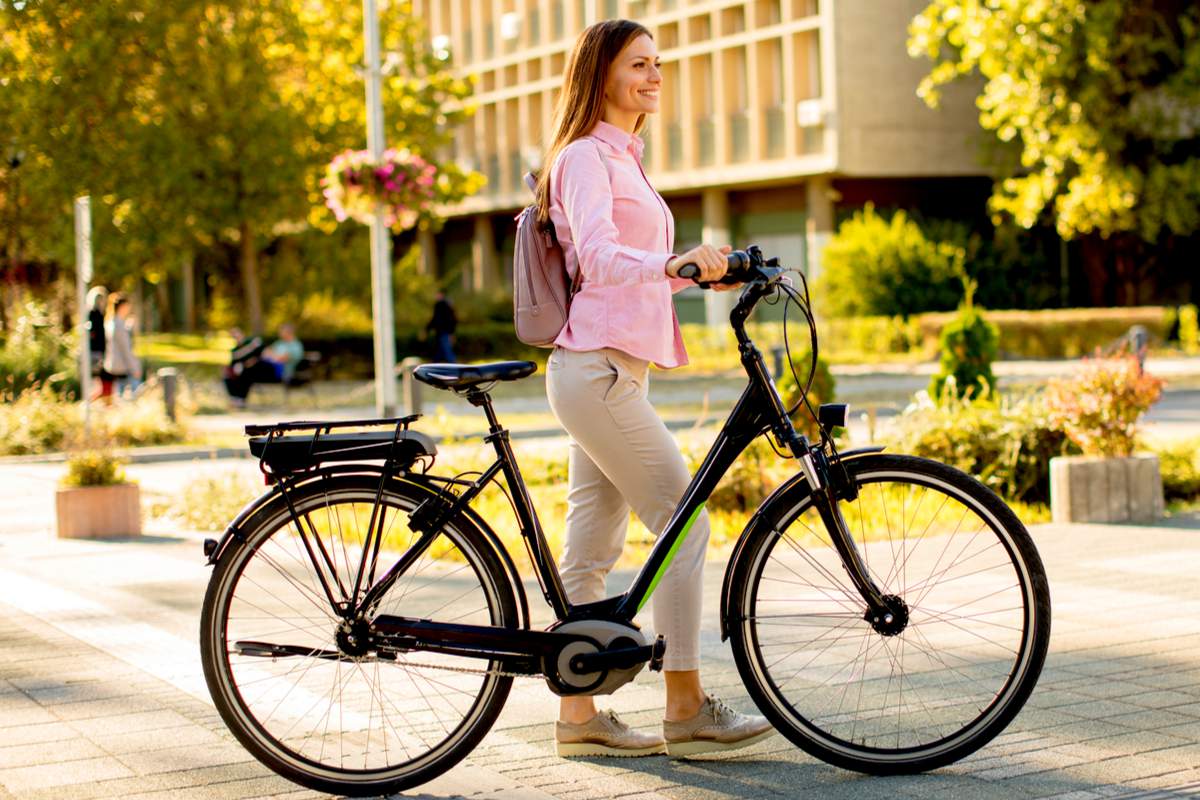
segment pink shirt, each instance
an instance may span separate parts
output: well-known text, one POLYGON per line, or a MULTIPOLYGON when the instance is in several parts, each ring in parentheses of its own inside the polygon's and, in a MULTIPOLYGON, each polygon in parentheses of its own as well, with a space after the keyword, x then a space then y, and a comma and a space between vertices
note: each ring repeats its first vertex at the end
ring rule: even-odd
POLYGON ((551 172, 550 217, 564 252, 566 269, 573 277, 582 268, 583 282, 572 302, 567 323, 554 344, 579 352, 611 347, 668 369, 688 363, 671 294, 692 284, 688 279, 668 279, 664 266, 673 256, 674 220, 665 202, 650 184, 640 163, 644 145, 641 138, 601 120, 589 134, 568 144, 557 156, 551 172))

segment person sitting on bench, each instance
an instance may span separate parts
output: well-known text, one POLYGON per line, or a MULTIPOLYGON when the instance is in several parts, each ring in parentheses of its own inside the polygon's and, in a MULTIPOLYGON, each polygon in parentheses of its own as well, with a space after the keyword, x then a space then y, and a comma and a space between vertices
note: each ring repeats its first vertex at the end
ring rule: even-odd
POLYGON ((288 323, 280 326, 279 339, 255 354, 252 344, 253 340, 240 342, 234 351, 234 359, 226 373, 225 382, 233 407, 244 408, 247 396, 254 383, 287 383, 292 377, 296 367, 304 356, 303 344, 296 337, 294 327, 288 323), (237 360, 238 352, 243 353, 243 358, 237 360))

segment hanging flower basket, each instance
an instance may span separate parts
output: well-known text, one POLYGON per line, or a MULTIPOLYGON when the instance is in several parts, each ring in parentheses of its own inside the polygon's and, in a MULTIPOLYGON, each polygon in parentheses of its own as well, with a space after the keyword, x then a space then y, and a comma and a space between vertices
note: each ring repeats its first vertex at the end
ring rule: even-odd
POLYGON ((430 209, 434 201, 437 168, 419 156, 405 149, 387 149, 377 163, 368 151, 344 151, 333 158, 321 183, 326 203, 339 222, 351 219, 368 225, 374 217, 376 204, 382 204, 385 212, 385 224, 396 230, 404 230, 415 225, 420 215, 430 209))

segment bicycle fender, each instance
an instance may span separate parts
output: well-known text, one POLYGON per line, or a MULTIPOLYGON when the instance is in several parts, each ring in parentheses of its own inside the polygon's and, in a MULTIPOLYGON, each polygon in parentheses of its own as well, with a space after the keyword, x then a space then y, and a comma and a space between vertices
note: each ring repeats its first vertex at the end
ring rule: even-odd
MULTIPOLYGON (((509 553, 493 530, 469 505, 461 511, 483 534, 502 562, 518 605, 519 618, 521 627, 528 630, 530 624, 530 615, 527 596, 517 568, 509 553)), ((273 504, 286 505, 281 488, 276 484, 245 506, 228 526, 207 557, 207 565, 212 566, 216 565, 234 542, 243 540, 242 527, 249 518, 273 504)), ((368 465, 347 465, 317 473, 298 482, 294 488, 298 488, 312 480, 325 478, 332 474, 365 474, 377 477, 382 469, 368 465)), ((437 489, 433 487, 419 475, 408 474, 394 476, 394 480, 400 480, 433 496, 437 496, 437 489)))
MULTIPOLYGON (((728 562, 724 573, 721 596, 720 631, 722 642, 728 638, 728 622, 734 612, 730 589, 733 575, 748 543, 762 527, 772 524, 781 510, 778 506, 788 502, 789 508, 811 493, 804 472, 799 472, 774 490, 757 508, 740 535, 728 562)), ((872 446, 847 451, 840 454, 839 463, 884 451, 883 446, 872 446)))

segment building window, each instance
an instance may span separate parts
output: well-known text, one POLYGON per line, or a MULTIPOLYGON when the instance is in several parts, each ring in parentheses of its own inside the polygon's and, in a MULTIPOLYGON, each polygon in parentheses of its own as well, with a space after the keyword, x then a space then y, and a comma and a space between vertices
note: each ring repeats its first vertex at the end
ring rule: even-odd
POLYGON ((552 10, 553 37, 556 41, 563 38, 565 30, 565 12, 563 0, 554 0, 552 10))

